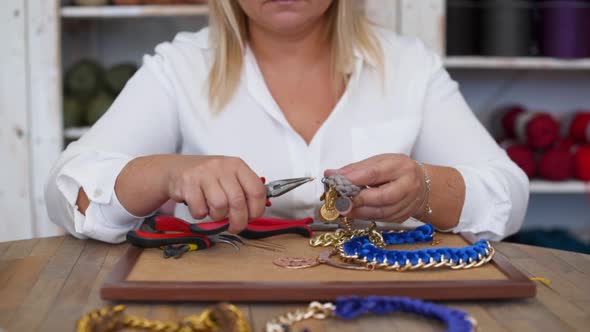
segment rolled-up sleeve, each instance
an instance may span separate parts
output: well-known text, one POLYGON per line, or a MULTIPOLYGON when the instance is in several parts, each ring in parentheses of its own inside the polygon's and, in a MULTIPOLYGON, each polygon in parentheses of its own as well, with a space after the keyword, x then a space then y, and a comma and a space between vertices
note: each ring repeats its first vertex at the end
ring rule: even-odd
POLYGON ((124 167, 133 159, 141 156, 177 152, 180 142, 178 120, 173 91, 166 82, 166 62, 161 55, 144 58, 144 64, 128 83, 105 115, 79 140, 69 145, 53 168, 46 186, 47 209, 51 220, 79 238, 92 238, 103 241, 115 243, 124 241, 127 231, 138 228, 145 216, 135 216, 128 212, 120 202, 115 191, 115 184, 118 176, 124 167), (83 188, 91 203, 83 216, 76 204, 80 188, 83 188))
POLYGON ((422 127, 412 154, 416 159, 426 163, 457 168, 465 182, 466 195, 459 222, 453 232, 472 232, 481 238, 499 240, 516 232, 522 224, 528 203, 529 191, 529 180, 521 169, 508 158, 506 154, 496 143, 472 112, 459 91, 458 84, 450 78, 438 56, 425 51, 428 54, 425 61, 430 67, 424 97, 422 127))

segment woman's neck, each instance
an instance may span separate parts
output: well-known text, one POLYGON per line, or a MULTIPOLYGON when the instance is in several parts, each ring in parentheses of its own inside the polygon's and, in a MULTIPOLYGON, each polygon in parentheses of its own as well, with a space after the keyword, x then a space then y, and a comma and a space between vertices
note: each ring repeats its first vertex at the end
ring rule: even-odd
POLYGON ((250 21, 249 23, 249 44, 256 57, 258 62, 265 62, 280 63, 286 65, 308 65, 317 63, 319 59, 325 59, 330 53, 330 43, 328 39, 326 20, 321 19, 295 32, 287 34, 268 30, 250 21))

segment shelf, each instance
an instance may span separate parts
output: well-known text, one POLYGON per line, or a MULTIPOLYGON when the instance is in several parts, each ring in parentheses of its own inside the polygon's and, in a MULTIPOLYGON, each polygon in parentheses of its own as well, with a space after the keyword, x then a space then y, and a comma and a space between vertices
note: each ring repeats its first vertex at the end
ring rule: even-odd
POLYGON ((157 5, 123 6, 114 5, 110 6, 65 6, 61 8, 61 16, 64 18, 94 18, 105 19, 118 18, 151 17, 182 16, 199 16, 208 14, 208 6, 204 4, 202 5, 157 5))
POLYGON ((64 131, 64 138, 68 140, 76 140, 83 136, 90 128, 91 127, 72 127, 70 128, 66 128, 64 131))
POLYGON ((551 70, 590 70, 590 58, 568 60, 564 59, 533 57, 494 57, 472 56, 448 56, 444 62, 447 68, 468 69, 528 69, 551 70))
POLYGON ((579 194, 590 193, 590 182, 588 183, 583 182, 579 181, 570 181, 556 182, 540 180, 532 180, 530 186, 530 190, 531 194, 579 194))

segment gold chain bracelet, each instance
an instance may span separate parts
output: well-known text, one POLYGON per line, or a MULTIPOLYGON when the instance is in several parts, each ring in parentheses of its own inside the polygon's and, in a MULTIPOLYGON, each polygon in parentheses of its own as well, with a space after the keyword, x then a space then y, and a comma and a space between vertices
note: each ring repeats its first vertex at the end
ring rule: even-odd
POLYGON ((76 332, 112 332, 130 329, 159 332, 251 332, 250 327, 242 312, 235 305, 222 303, 204 311, 199 315, 191 315, 178 322, 164 322, 157 320, 152 320, 124 314, 125 306, 119 305, 108 307, 93 311, 81 317, 77 324, 76 332))
POLYGON ((311 302, 305 311, 297 310, 293 312, 289 312, 267 323, 266 326, 265 332, 284 332, 288 326, 289 327, 299 322, 310 319, 322 320, 328 318, 334 317, 335 304, 330 303, 311 302))

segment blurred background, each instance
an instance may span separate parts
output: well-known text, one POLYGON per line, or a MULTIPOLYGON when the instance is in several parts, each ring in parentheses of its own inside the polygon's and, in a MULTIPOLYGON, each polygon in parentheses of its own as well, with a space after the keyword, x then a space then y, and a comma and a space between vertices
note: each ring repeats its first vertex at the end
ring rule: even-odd
MULTIPOLYGON (((442 57, 451 76, 458 81, 462 92, 473 111, 511 157, 531 178, 531 197, 525 223, 521 232, 507 240, 590 253, 590 0, 335 0, 340 1, 365 1, 369 18, 377 24, 407 35, 417 36, 442 57)), ((0 154, 2 161, 0 207, 4 219, 0 223, 0 242, 27 238, 51 236, 62 232, 48 220, 43 195, 43 186, 51 166, 65 146, 78 138, 104 113, 141 62, 142 56, 151 53, 158 43, 171 40, 178 31, 195 31, 207 25, 207 6, 204 0, 3 0, 0 5, 0 35, 7 46, 0 48, 0 154)))

